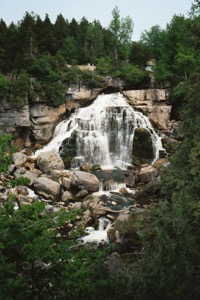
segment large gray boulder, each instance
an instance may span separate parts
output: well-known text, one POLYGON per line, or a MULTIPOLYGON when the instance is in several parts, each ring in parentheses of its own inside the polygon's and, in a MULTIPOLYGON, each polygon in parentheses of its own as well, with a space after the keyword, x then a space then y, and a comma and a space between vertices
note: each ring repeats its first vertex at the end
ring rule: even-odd
POLYGON ((51 173, 51 170, 64 170, 64 165, 63 161, 59 155, 51 151, 46 151, 48 152, 43 152, 38 155, 37 160, 37 165, 39 169, 43 172, 47 174, 51 173))
POLYGON ((44 177, 40 177, 36 179, 34 183, 34 187, 35 191, 39 193, 40 194, 44 193, 48 195, 52 195, 54 197, 58 197, 60 193, 60 187, 61 187, 59 183, 48 178, 44 177))
POLYGON ((72 185, 79 189, 84 190, 86 190, 90 192, 95 192, 99 190, 99 182, 98 178, 94 175, 93 174, 81 171, 74 171, 71 181, 72 185))
POLYGON ((24 154, 20 152, 17 152, 13 154, 13 164, 18 168, 23 166, 27 160, 27 156, 24 154))
POLYGON ((141 168, 141 169, 139 173, 139 179, 141 183, 145 184, 150 182, 154 180, 155 180, 158 175, 158 170, 152 166, 148 166, 141 168))

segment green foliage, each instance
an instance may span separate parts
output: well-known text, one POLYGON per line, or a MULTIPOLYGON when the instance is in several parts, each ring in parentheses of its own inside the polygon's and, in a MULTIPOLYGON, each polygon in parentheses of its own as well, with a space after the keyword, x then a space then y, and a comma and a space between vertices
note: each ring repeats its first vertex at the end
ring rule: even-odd
POLYGON ((12 135, 6 135, 4 136, 0 136, 0 173, 6 173, 8 169, 8 166, 11 164, 12 158, 13 153, 17 150, 13 148, 10 148, 10 142, 12 141, 13 137, 12 135))
POLYGON ((59 232, 66 223, 75 221, 76 216, 75 212, 68 213, 63 209, 56 213, 50 216, 45 213, 45 204, 41 202, 37 202, 30 206, 24 206, 16 212, 10 202, 5 207, 1 207, 0 222, 0 246, 1 250, 0 259, 1 264, 0 277, 0 299, 33 299, 36 297, 39 299, 85 299, 86 295, 90 299, 101 299, 98 295, 99 291, 102 296, 106 295, 106 289, 108 282, 104 280, 102 263, 105 255, 103 251, 95 251, 85 248, 80 248, 75 246, 75 241, 69 239, 59 232))
POLYGON ((20 108, 28 104, 28 97, 30 90, 30 79, 28 74, 24 72, 22 72, 22 73, 16 76, 12 76, 6 77, 2 75, 1 74, 0 81, 0 87, 2 88, 0 92, 1 98, 1 104, 2 108, 4 108, 8 107, 8 108, 12 107, 16 108, 20 108))
POLYGON ((110 23, 109 25, 109 29, 113 35, 114 55, 116 61, 118 61, 118 55, 120 50, 124 58, 128 58, 130 49, 132 35, 133 31, 133 27, 134 25, 132 19, 128 16, 124 18, 120 18, 120 12, 117 6, 113 9, 112 14, 113 18, 110 23))
POLYGON ((126 84, 135 84, 140 82, 144 79, 145 73, 135 66, 130 64, 125 64, 121 69, 121 75, 120 77, 124 80, 126 84))
POLYGON ((99 75, 107 76, 111 74, 112 72, 112 63, 110 58, 108 58, 102 57, 98 59, 96 65, 96 69, 99 75))
POLYGON ((146 63, 153 57, 151 48, 148 46, 140 42, 132 42, 131 49, 130 48, 129 62, 141 68, 142 68, 146 67, 146 63))
POLYGON ((74 37, 69 37, 71 36, 67 37, 62 47, 61 52, 64 58, 68 64, 77 64, 79 56, 79 52, 80 52, 79 46, 77 42, 74 37))

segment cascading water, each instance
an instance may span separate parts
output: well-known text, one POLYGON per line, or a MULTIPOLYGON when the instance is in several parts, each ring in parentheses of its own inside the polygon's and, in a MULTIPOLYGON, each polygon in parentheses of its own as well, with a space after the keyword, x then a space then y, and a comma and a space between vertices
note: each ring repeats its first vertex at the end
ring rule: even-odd
POLYGON ((159 150, 162 149, 160 138, 153 128, 148 118, 140 112, 134 110, 127 102, 124 96, 119 93, 114 94, 101 95, 88 107, 78 109, 73 113, 69 119, 63 121, 57 125, 52 141, 39 152, 43 152, 51 150, 58 153, 62 143, 66 139, 76 132, 76 144, 77 154, 74 160, 74 167, 78 167, 81 163, 100 164, 101 167, 112 168, 115 166, 122 168, 126 168, 131 162, 132 151, 134 132, 136 128, 146 128, 150 132, 154 150, 154 159, 158 158, 159 150))

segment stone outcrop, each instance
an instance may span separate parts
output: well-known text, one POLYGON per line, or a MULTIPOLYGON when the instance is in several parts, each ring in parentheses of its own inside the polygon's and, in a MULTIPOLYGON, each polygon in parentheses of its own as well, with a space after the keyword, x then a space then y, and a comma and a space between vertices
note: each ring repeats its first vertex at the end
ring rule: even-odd
POLYGON ((81 190, 86 190, 90 192, 95 192, 99 190, 99 181, 96 176, 90 173, 85 172, 81 171, 74 171, 73 175, 72 176, 72 180, 71 182, 73 186, 81 190))
POLYGON ((61 187, 59 183, 48 178, 44 177, 40 177, 36 179, 34 183, 34 189, 41 195, 48 197, 48 195, 50 195, 56 198, 57 197, 59 196, 60 191, 60 187, 61 187))
POLYGON ((29 116, 30 115, 29 106, 25 106, 19 109, 9 109, 2 111, 0 111, 0 127, 4 126, 5 124, 11 127, 15 126, 18 127, 29 127, 31 124, 29 116))
POLYGON ((151 134, 148 129, 144 128, 136 128, 135 131, 133 142, 132 159, 132 163, 136 165, 138 165, 146 163, 151 163, 154 157, 153 142, 152 144, 151 134))
MULTIPOLYGON (((44 145, 52 139, 55 126, 73 110, 90 104, 104 88, 100 88, 91 90, 84 86, 75 84, 76 85, 71 85, 67 91, 66 103, 57 107, 52 107, 47 104, 48 102, 38 97, 29 106, 25 106, 19 109, 14 109, 8 108, 0 111, 0 134, 13 133, 17 141, 17 145, 19 149, 30 146, 30 140, 44 145)), ((171 106, 166 104, 169 96, 169 93, 167 89, 148 89, 144 90, 134 90, 124 91, 123 94, 128 100, 131 106, 147 115, 154 125, 160 130, 169 131, 171 110, 171 106)), ((116 82, 111 78, 104 78, 105 85, 105 89, 114 88, 118 88, 118 91, 123 89, 123 82, 116 82)), ((106 91, 109 92, 113 92, 113 89, 106 91)))
POLYGON ((21 167, 27 160, 27 156, 24 154, 20 152, 17 152, 13 154, 13 164, 17 167, 21 167))
POLYGON ((165 130, 169 130, 171 113, 171 105, 168 105, 167 102, 169 98, 169 93, 168 89, 148 89, 146 90, 133 90, 125 91, 123 92, 124 96, 128 99, 130 105, 134 107, 136 109, 142 112, 149 117, 150 121, 158 128, 156 129, 165 130))
POLYGON ((35 139, 36 140, 40 142, 44 143, 48 142, 52 138, 55 125, 60 119, 63 114, 65 114, 66 110, 66 106, 65 105, 61 105, 58 107, 51 107, 47 105, 37 103, 39 104, 33 104, 30 108, 30 118, 32 126, 31 129, 33 135, 35 139))
POLYGON ((47 152, 40 153, 37 158, 37 165, 40 171, 41 171, 47 174, 50 173, 51 173, 52 170, 64 170, 65 167, 64 166, 63 160, 61 159, 59 155, 51 151, 47 151, 47 152))
POLYGON ((139 179, 141 183, 145 184, 150 182, 154 180, 158 175, 158 170, 152 166, 148 166, 146 167, 142 167, 139 173, 139 179))

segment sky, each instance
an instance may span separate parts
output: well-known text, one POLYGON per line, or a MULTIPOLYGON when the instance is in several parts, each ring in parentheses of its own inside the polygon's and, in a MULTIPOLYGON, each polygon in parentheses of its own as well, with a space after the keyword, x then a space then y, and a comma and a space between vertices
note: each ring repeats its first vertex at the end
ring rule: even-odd
POLYGON ((33 12, 44 20, 45 14, 48 14, 53 24, 55 22, 57 15, 62 14, 64 18, 70 22, 73 17, 77 21, 79 21, 84 17, 90 22, 98 19, 103 27, 107 28, 112 18, 112 11, 117 6, 120 12, 121 18, 128 16, 130 16, 134 23, 134 30, 132 39, 136 41, 139 40, 141 34, 144 30, 148 30, 155 25, 159 25, 163 30, 166 26, 166 24, 170 22, 174 14, 179 15, 184 15, 187 17, 192 5, 194 1, 190 0, 0 0, 0 19, 3 19, 8 26, 12 21, 16 23, 21 20, 26 12, 33 12))

